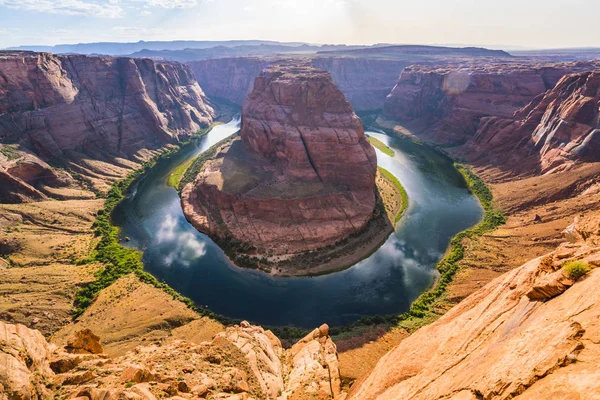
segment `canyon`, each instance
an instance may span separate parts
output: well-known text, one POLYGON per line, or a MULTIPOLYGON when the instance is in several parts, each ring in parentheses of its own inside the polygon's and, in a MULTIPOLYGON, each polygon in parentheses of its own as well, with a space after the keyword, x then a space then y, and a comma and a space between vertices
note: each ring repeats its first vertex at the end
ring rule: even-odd
MULTIPOLYGON (((183 64, 137 59, 0 52, 0 230, 0 294, 0 391, 0 398, 64 396, 94 399, 210 396, 232 400, 257 398, 420 399, 598 398, 598 270, 600 255, 600 170, 597 147, 599 79, 597 62, 553 63, 518 60, 430 60, 404 68, 403 61, 348 60, 326 54, 310 59, 307 65, 261 74, 267 59, 217 59, 183 64), (191 210, 192 204, 213 199, 227 229, 238 215, 286 215, 281 210, 288 198, 244 200, 250 186, 275 175, 274 185, 302 181, 302 196, 315 185, 329 190, 317 193, 318 207, 329 218, 341 203, 360 209, 345 235, 367 220, 374 207, 375 152, 364 140, 362 124, 352 111, 384 107, 377 127, 392 135, 404 135, 433 144, 456 159, 465 160, 490 187, 496 205, 508 215, 505 225, 478 238, 464 238, 464 259, 444 295, 424 318, 404 320, 396 326, 378 322, 335 336, 325 325, 303 336, 297 343, 245 322, 225 326, 188 308, 185 303, 130 273, 102 290, 81 316, 72 322, 73 303, 78 289, 92 283, 104 266, 96 262, 77 266, 98 243, 91 227, 110 187, 160 151, 186 139, 215 120, 217 97, 238 104, 249 94, 243 108, 241 137, 221 146, 217 156, 183 192, 187 217, 201 229, 212 230, 204 210, 191 210), (323 137, 342 145, 354 157, 342 160, 317 139, 323 137), (582 276, 571 276, 566 266, 579 261, 588 267, 582 276), (225 192, 239 189, 245 208, 234 207, 239 200, 225 192), (298 136, 285 135, 291 125, 298 136), (310 67, 335 71, 328 75, 310 67)), ((237 232, 241 238, 249 232, 268 232, 272 252, 283 251, 283 239, 299 249, 334 241, 339 228, 322 230, 318 211, 300 216, 314 235, 308 242, 269 226, 237 232)))
POLYGON ((308 66, 280 64, 258 76, 242 108, 242 121, 240 137, 221 147, 214 158, 206 161, 194 182, 186 185, 182 191, 182 205, 187 219, 198 229, 219 241, 237 242, 259 259, 270 256, 285 257, 285 261, 296 255, 334 245, 352 235, 361 232, 373 218, 376 204, 375 179, 377 165, 375 151, 365 136, 361 122, 327 73, 308 66))

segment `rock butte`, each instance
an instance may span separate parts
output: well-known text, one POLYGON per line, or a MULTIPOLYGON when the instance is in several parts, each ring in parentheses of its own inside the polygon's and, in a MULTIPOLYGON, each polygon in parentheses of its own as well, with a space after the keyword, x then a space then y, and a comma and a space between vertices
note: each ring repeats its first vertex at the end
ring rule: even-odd
POLYGON ((328 73, 308 67, 284 65, 279 69, 271 70, 256 78, 253 91, 244 102, 240 138, 222 147, 215 158, 206 162, 193 184, 188 184, 182 191, 182 202, 185 215, 197 229, 222 240, 230 238, 257 248, 259 254, 288 255, 326 247, 362 230, 372 218, 376 203, 375 187, 376 161, 375 151, 364 135, 362 124, 341 92, 333 83, 328 73))

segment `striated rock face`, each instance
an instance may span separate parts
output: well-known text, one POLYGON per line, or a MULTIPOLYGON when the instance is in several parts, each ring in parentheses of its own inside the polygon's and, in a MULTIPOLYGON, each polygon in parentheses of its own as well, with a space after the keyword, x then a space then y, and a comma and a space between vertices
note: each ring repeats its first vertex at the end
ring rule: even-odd
POLYGON ((157 63, 151 60, 119 58, 74 56, 59 56, 43 53, 10 53, 0 53, 0 141, 25 144, 39 155, 48 158, 62 156, 65 151, 98 152, 119 155, 131 155, 141 148, 152 148, 190 134, 212 121, 213 112, 188 67, 174 63, 157 63))
POLYGON ((188 184, 181 193, 185 216, 200 230, 222 240, 230 238, 258 249, 258 253, 291 254, 328 246, 362 229, 372 217, 376 202, 375 193, 376 154, 365 136, 361 122, 327 73, 306 67, 287 67, 282 70, 267 72, 256 79, 253 91, 244 103, 240 138, 221 148, 214 160, 207 161, 193 184, 188 184))
POLYGON ((460 151, 465 153, 470 161, 477 163, 483 162, 494 165, 501 169, 509 168, 520 173, 545 173, 569 168, 577 161, 591 162, 600 161, 600 70, 564 76, 553 89, 539 96, 528 105, 509 118, 492 117, 483 119, 475 136, 460 151))
POLYGON ((419 330, 382 358, 372 372, 353 387, 347 399, 353 400, 390 399, 517 399, 570 398, 593 399, 599 397, 600 359, 600 293, 596 289, 600 282, 600 271, 593 269, 600 266, 600 250, 598 236, 600 222, 597 218, 583 220, 570 227, 569 242, 562 245, 554 253, 535 259, 495 280, 463 301, 434 323, 419 330), (569 277, 560 267, 568 260, 583 260, 593 270, 577 281, 569 277))
POLYGON ((345 57, 318 57, 312 60, 312 65, 316 68, 328 71, 331 75, 334 82, 340 89, 355 110, 372 110, 381 109, 387 96, 393 88, 397 81, 401 71, 413 62, 388 59, 345 57))
POLYGON ((154 149, 187 137, 212 121, 214 113, 188 67, 177 63, 157 63, 152 60, 102 57, 70 56, 58 56, 45 53, 15 52, 0 52, 0 142, 15 148, 11 149, 0 144, 0 179, 8 186, 1 196, 3 201, 16 202, 28 199, 43 199, 45 195, 37 190, 44 185, 55 187, 68 185, 71 179, 68 174, 55 171, 44 162, 53 159, 60 159, 63 164, 79 158, 83 154, 94 159, 113 160, 117 157, 136 158, 141 149, 154 149))
POLYGON ((240 57, 234 58, 222 58, 188 62, 198 82, 207 95, 212 98, 217 98, 224 99, 240 106, 246 97, 252 90, 255 77, 264 69, 268 62, 267 59, 260 58, 240 57))
POLYGON ((387 97, 382 114, 385 118, 414 126, 419 135, 438 144, 449 145, 460 145, 470 139, 476 132, 481 118, 490 116, 509 117, 533 100, 536 96, 554 87, 561 77, 572 72, 589 70, 595 68, 596 64, 587 62, 571 63, 542 66, 527 64, 504 63, 499 64, 477 62, 453 64, 442 66, 427 66, 417 65, 406 68, 402 73, 395 87, 387 97))
MULTIPOLYGON (((162 341, 139 347, 121 357, 112 359, 103 354, 75 354, 49 344, 39 332, 20 325, 11 325, 0 322, 0 385, 0 398, 52 398, 59 395, 69 398, 86 398, 90 400, 178 398, 207 398, 237 400, 265 399, 278 400, 327 399, 340 394, 341 390, 336 348, 328 334, 327 324, 315 330, 287 351, 283 349, 278 338, 271 332, 244 322, 215 336, 213 340, 197 344, 180 340, 162 341), (42 385, 51 381, 55 385, 42 385)), ((72 341, 95 336, 90 332, 86 332, 72 341)))

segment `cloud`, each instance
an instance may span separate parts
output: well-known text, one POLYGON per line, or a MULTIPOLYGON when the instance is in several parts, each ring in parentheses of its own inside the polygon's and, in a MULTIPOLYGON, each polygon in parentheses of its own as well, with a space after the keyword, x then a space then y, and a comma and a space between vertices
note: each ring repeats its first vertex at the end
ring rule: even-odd
POLYGON ((130 36, 128 37, 140 36, 144 37, 147 36, 151 36, 163 34, 165 33, 165 30, 160 28, 153 28, 133 27, 121 26, 117 26, 112 28, 112 30, 118 33, 122 36, 130 36))
POLYGON ((120 18, 124 16, 123 10, 118 4, 113 1, 65 0, 0 0, 0 6, 4 6, 9 8, 50 13, 53 14, 60 14, 82 16, 94 16, 106 18, 120 18))
POLYGON ((165 255, 164 262, 169 267, 174 263, 187 267, 189 267, 194 260, 205 255, 207 251, 205 242, 200 241, 196 235, 192 232, 180 231, 177 228, 177 220, 172 215, 168 214, 162 223, 157 233, 157 242, 168 246, 169 250, 165 255))
POLYGON ((140 16, 148 16, 152 14, 152 12, 147 10, 143 10, 145 11, 140 12, 140 16))
POLYGON ((182 8, 190 8, 194 7, 198 4, 197 0, 133 0, 139 2, 143 2, 149 5, 149 6, 165 8, 165 9, 182 8))

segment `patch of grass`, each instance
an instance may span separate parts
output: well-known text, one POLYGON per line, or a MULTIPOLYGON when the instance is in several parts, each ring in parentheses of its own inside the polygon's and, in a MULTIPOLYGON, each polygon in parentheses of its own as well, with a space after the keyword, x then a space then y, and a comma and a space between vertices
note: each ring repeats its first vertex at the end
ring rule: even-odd
POLYGON ((177 188, 183 177, 185 172, 192 163, 193 159, 187 161, 183 163, 175 169, 169 177, 168 181, 168 185, 177 188))
POLYGON ((221 141, 216 144, 201 154, 191 162, 189 166, 185 171, 183 175, 178 184, 177 189, 180 192, 189 183, 193 182, 200 171, 205 162, 215 156, 218 149, 221 146, 232 141, 239 136, 239 133, 236 133, 221 141))
POLYGON ((568 261, 563 264, 562 267, 563 272, 570 278, 574 280, 577 280, 584 276, 591 271, 590 265, 583 261, 579 260, 571 260, 573 261, 568 261))
POLYGON ((384 143, 377 139, 377 138, 370 136, 367 135, 369 142, 376 148, 385 154, 390 157, 393 157, 395 154, 394 150, 389 147, 384 143))
POLYGON ((10 161, 18 159, 22 156, 21 155, 18 150, 19 150, 19 145, 17 144, 5 144, 0 147, 0 153, 4 155, 10 161))
POLYGON ((394 225, 398 223, 408 206, 408 196, 406 191, 398 179, 392 173, 387 170, 383 168, 378 166, 378 170, 381 175, 386 179, 392 183, 401 194, 401 198, 402 204, 400 210, 396 213, 394 221, 394 225))

